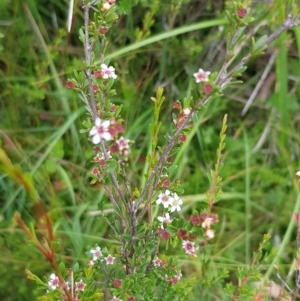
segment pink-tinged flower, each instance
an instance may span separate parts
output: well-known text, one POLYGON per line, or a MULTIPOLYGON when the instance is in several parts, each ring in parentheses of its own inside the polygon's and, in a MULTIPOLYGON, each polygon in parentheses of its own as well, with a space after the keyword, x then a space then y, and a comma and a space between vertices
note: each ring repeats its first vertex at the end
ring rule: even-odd
POLYGON ((300 179, 300 171, 297 171, 295 175, 296 175, 296 177, 300 179))
POLYGON ((115 259, 115 257, 114 257, 110 254, 105 258, 104 258, 106 262, 106 264, 109 264, 107 265, 112 264, 113 264, 115 259))
POLYGON ((180 207, 183 203, 183 202, 176 193, 173 193, 173 198, 170 203, 171 206, 170 211, 173 212, 176 210, 179 211, 181 210, 181 207, 180 207))
POLYGON ((80 282, 76 282, 75 285, 75 290, 78 291, 84 291, 86 285, 82 280, 81 278, 80 282))
POLYGON ((114 297, 110 300, 113 301, 123 301, 115 296, 112 296, 114 297))
POLYGON ((165 264, 163 260, 161 260, 157 257, 152 261, 154 266, 157 267, 163 266, 165 264))
POLYGON ((100 172, 98 168, 97 167, 92 169, 92 174, 96 176, 99 175, 100 172))
POLYGON ((95 261, 100 257, 102 256, 101 248, 99 246, 94 249, 92 249, 91 248, 90 253, 92 253, 93 257, 93 261, 95 261))
POLYGON ((126 300, 127 301, 135 301, 136 300, 133 296, 129 296, 126 300))
POLYGON ((173 277, 166 275, 165 276, 167 282, 171 282, 173 285, 177 284, 177 283, 179 279, 180 278, 176 278, 178 277, 176 276, 173 277))
POLYGON ((128 145, 129 139, 125 139, 123 136, 121 137, 117 140, 116 141, 117 145, 118 143, 119 149, 119 150, 128 149, 129 147, 129 143, 128 145))
POLYGON ((182 276, 181 270, 179 270, 176 275, 175 277, 179 278, 177 279, 179 280, 182 276))
POLYGON ((193 75, 195 78, 196 79, 196 83, 205 82, 209 81, 208 76, 212 73, 208 71, 207 72, 200 68, 197 73, 194 73, 193 75))
POLYGON ((48 285, 50 288, 54 290, 59 287, 59 278, 53 273, 52 273, 49 278, 48 285))
POLYGON ((202 228, 210 228, 211 224, 213 223, 213 219, 211 217, 207 217, 202 223, 202 225, 201 223, 202 228))
POLYGON ((109 129, 110 121, 106 120, 107 121, 101 121, 100 117, 95 120, 95 125, 90 131, 90 136, 93 136, 92 141, 95 144, 101 143, 100 142, 102 138, 106 140, 106 141, 111 140, 112 140, 112 137, 110 133, 109 134, 109 129))
POLYGON ((123 156, 128 157, 130 153, 128 149, 124 149, 126 150, 123 150, 123 156))
POLYGON ((160 193, 157 200, 156 201, 157 206, 159 204, 161 204, 165 207, 163 208, 168 208, 168 207, 171 203, 173 201, 173 197, 170 196, 171 192, 168 190, 167 189, 164 193, 160 193))
POLYGON ((94 260, 90 260, 89 265, 89 266, 94 267, 96 263, 94 260))
POLYGON ((200 218, 203 222, 204 221, 208 218, 212 218, 211 219, 210 223, 213 224, 218 222, 218 216, 214 214, 206 213, 205 212, 200 214, 200 218))
POLYGON ((117 77, 117 75, 115 73, 115 68, 111 66, 108 67, 106 64, 101 64, 102 77, 105 79, 110 78, 116 79, 117 77))
POLYGON ((173 221, 172 220, 170 217, 169 213, 167 213, 163 216, 158 216, 157 218, 161 223, 161 228, 164 229, 163 224, 164 223, 169 224, 173 221))
POLYGON ((198 249, 198 247, 195 247, 195 243, 187 240, 184 240, 182 244, 182 246, 187 254, 191 255, 196 257, 197 256, 196 252, 198 249))

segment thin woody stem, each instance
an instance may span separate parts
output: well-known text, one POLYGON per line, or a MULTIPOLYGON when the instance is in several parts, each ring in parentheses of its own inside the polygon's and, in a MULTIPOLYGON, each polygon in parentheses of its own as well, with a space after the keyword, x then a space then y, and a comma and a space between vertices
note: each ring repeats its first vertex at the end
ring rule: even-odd
MULTIPOLYGON (((152 196, 153 194, 153 190, 155 189, 154 184, 151 188, 150 186, 154 179, 158 174, 161 170, 161 169, 165 164, 168 158, 169 154, 173 147, 179 135, 184 128, 190 120, 192 116, 194 113, 194 111, 191 111, 189 115, 187 115, 186 119, 182 122, 174 134, 170 139, 161 156, 156 165, 152 171, 150 176, 146 183, 144 188, 137 202, 137 207, 139 207, 143 201, 147 192, 148 192, 148 195, 152 196)), ((137 221, 141 219, 147 209, 146 205, 150 203, 151 199, 147 199, 145 206, 139 215, 138 214, 137 221)))
MULTIPOLYGON (((300 21, 295 21, 300 17, 300 13, 299 13, 294 17, 293 17, 289 14, 286 19, 281 26, 264 41, 260 47, 264 47, 267 46, 277 38, 285 31, 294 27, 298 26, 300 23, 300 21)), ((251 58, 251 53, 248 53, 247 55, 243 57, 241 61, 232 69, 226 74, 224 74, 224 68, 222 68, 217 77, 217 79, 216 84, 221 85, 230 82, 231 78, 231 77, 237 70, 245 65, 251 58)))

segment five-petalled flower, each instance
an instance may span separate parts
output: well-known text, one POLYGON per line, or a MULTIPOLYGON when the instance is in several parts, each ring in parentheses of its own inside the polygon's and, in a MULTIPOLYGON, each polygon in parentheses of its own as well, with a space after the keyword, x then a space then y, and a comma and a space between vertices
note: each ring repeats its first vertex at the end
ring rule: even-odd
POLYGON ((101 64, 101 66, 102 78, 106 79, 111 78, 116 79, 117 77, 117 75, 115 73, 115 68, 111 66, 108 67, 106 64, 101 64))
POLYGON ((181 207, 180 207, 183 203, 183 202, 176 193, 173 193, 173 197, 170 203, 171 208, 170 211, 173 212, 176 210, 179 211, 181 210, 181 207))
POLYGON ((212 72, 206 71, 204 71, 204 70, 200 68, 197 72, 192 75, 195 77, 196 81, 196 83, 205 82, 209 81, 209 78, 208 78, 211 73, 212 72))
POLYGON ((48 285, 50 288, 54 290, 59 287, 59 278, 53 273, 52 273, 49 278, 48 285))
POLYGON ((102 138, 106 140, 107 141, 112 140, 112 136, 109 131, 110 121, 107 120, 103 121, 99 118, 96 118, 95 122, 95 126, 90 130, 90 136, 93 136, 92 141, 95 144, 99 144, 102 138))
POLYGON ((104 258, 106 262, 106 264, 109 264, 107 265, 112 264, 113 264, 115 259, 115 257, 114 257, 110 254, 105 258, 104 258))
POLYGON ((98 246, 94 249, 92 249, 91 248, 90 253, 92 253, 93 257, 93 261, 95 261, 101 256, 102 256, 101 248, 98 246))
POLYGON ((75 290, 78 291, 84 291, 86 285, 82 280, 82 278, 80 281, 75 283, 75 290))
POLYGON ((127 139, 122 136, 123 137, 121 137, 117 140, 116 141, 116 142, 118 145, 120 151, 124 149, 128 149, 129 147, 129 139, 127 139))
POLYGON ((156 204, 161 204, 165 207, 163 208, 168 208, 168 207, 171 203, 173 200, 174 199, 170 196, 171 192, 168 190, 167 189, 164 193, 160 193, 156 202, 156 204))

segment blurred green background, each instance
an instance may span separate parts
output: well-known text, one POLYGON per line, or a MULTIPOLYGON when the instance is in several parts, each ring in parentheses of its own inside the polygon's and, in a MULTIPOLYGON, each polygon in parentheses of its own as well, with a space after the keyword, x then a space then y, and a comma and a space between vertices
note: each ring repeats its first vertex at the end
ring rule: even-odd
MULTIPOLYGON (((182 217, 190 215, 193 209, 205 209, 203 199, 209 186, 208 173, 215 163, 221 125, 225 112, 229 116, 224 165, 221 171, 223 195, 212 211, 220 216, 216 236, 211 242, 213 259, 217 267, 233 270, 250 262, 253 251, 257 249, 264 233, 271 233, 273 246, 279 249, 276 260, 284 277, 292 268, 296 250, 296 228, 292 217, 297 204, 297 187, 294 174, 300 167, 300 113, 299 109, 300 89, 300 26, 284 34, 268 48, 265 55, 251 62, 242 77, 244 83, 227 90, 223 98, 214 100, 200 111, 191 128, 188 141, 174 159, 178 167, 171 180, 180 179, 185 190, 182 217), (271 67, 246 114, 241 114, 267 67, 271 67)), ((86 134, 78 134, 85 116, 83 103, 75 94, 63 87, 66 79, 72 77, 73 70, 81 69, 84 52, 78 38, 78 31, 83 22, 80 2, 75 0, 72 30, 68 35, 66 31, 68 0, 1 0, 0 5, 0 145, 7 153, 14 164, 20 164, 25 171, 32 174, 44 205, 51 213, 57 236, 57 257, 68 265, 76 261, 87 262, 85 252, 97 242, 112 249, 117 247, 110 239, 107 225, 100 219, 96 204, 105 196, 101 187, 91 187, 86 175, 91 166, 92 148, 86 134)), ((220 70, 225 55, 227 30, 225 8, 230 8, 232 1, 218 0, 121 0, 117 2, 120 21, 110 30, 108 54, 118 76, 115 85, 117 92, 114 102, 123 105, 122 115, 125 121, 125 136, 136 141, 130 164, 134 175, 133 186, 143 182, 142 172, 150 141, 149 125, 152 119, 152 104, 150 98, 159 86, 164 87, 166 99, 162 113, 162 133, 159 139, 161 146, 165 143, 164 133, 169 130, 173 103, 195 93, 197 86, 192 75, 200 68, 214 72, 220 70)), ((13 214, 17 209, 27 223, 32 222, 33 205, 23 190, 4 175, 0 175, 0 300, 34 300, 40 293, 33 282, 27 280, 24 270, 28 269, 41 277, 52 272, 49 265, 13 222, 13 214)), ((288 11, 297 1, 250 1, 242 1, 251 8, 255 21, 251 23, 247 32, 256 36, 268 35, 281 25, 288 11)), ((199 260, 193 258, 184 272, 195 276, 199 271, 199 260)), ((178 247, 178 256, 187 262, 184 252, 178 247)), ((239 57, 247 53, 250 43, 246 44, 239 57)), ((108 203, 105 208, 109 214, 111 209, 108 203)))

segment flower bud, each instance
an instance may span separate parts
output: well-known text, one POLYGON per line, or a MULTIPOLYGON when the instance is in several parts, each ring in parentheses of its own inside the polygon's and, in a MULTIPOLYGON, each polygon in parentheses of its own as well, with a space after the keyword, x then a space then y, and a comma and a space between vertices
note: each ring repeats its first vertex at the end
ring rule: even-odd
POLYGON ((103 2, 102 7, 104 11, 108 11, 111 7, 110 3, 108 2, 105 3, 104 4, 103 2))
POLYGON ((238 8, 237 14, 240 19, 243 19, 247 14, 247 10, 244 8, 240 8, 239 10, 238 8))

